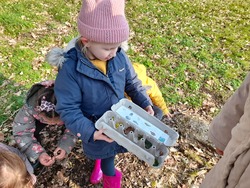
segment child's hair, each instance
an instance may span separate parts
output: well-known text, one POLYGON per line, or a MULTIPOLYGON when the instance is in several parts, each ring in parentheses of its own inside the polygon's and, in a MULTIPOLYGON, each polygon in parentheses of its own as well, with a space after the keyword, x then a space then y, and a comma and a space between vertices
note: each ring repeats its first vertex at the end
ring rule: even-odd
POLYGON ((0 180, 1 178, 0 184, 0 188, 32 188, 33 186, 32 182, 32 178, 28 171, 27 170, 24 162, 23 161, 17 154, 7 151, 3 150, 5 151, 0 151, 0 180))
POLYGON ((40 89, 38 93, 37 104, 37 109, 41 112, 45 113, 46 116, 50 118, 58 117, 59 115, 55 110, 55 106, 57 101, 56 100, 54 92, 54 88, 52 85, 51 87, 45 88, 40 89))

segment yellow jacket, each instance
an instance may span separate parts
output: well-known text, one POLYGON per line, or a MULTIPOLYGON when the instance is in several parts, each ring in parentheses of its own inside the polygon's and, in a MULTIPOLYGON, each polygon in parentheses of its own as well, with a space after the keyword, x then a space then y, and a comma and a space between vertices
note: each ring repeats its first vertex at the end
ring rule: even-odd
POLYGON ((134 67, 136 74, 137 72, 138 78, 142 81, 142 85, 147 89, 147 93, 151 99, 154 105, 158 107, 162 110, 164 114, 168 114, 169 112, 169 111, 167 107, 161 92, 157 84, 154 80, 147 76, 146 72, 146 68, 144 65, 137 63, 133 63, 133 67, 134 67))

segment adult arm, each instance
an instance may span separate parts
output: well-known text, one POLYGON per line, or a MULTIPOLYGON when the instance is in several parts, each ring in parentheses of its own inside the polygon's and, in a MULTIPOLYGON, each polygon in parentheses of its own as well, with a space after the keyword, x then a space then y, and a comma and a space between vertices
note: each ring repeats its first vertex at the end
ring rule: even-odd
POLYGON ((210 126, 209 132, 209 136, 212 141, 218 149, 223 151, 227 145, 232 136, 232 130, 239 122, 244 112, 244 109, 247 98, 249 96, 250 78, 250 74, 248 74, 248 75, 242 84, 236 91, 227 101, 218 115, 215 117, 210 126))

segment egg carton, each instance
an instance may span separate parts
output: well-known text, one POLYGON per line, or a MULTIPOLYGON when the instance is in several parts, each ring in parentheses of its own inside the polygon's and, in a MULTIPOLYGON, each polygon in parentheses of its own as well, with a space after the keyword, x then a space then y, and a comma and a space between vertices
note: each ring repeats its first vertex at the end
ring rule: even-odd
POLYGON ((164 163, 165 159, 169 153, 168 147, 173 146, 178 138, 179 134, 171 128, 153 116, 149 115, 146 111, 129 100, 127 99, 122 99, 116 104, 111 107, 111 111, 104 113, 102 117, 98 119, 94 126, 98 129, 105 129, 104 132, 107 136, 114 140, 120 145, 124 147, 129 151, 136 155, 140 159, 144 161, 154 168, 160 168, 164 163))

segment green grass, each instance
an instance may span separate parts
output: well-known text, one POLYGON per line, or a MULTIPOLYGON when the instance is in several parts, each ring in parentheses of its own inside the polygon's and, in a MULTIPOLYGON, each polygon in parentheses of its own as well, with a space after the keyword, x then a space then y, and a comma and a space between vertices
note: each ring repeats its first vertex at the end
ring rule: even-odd
POLYGON ((249 69, 249 62, 250 58, 249 47, 250 36, 249 38, 250 26, 248 10, 249 1, 221 1, 217 0, 209 1, 180 1, 139 1, 130 1, 131 7, 127 6, 127 14, 129 18, 131 27, 134 34, 132 40, 133 48, 130 52, 132 61, 136 61, 145 64, 160 86, 165 97, 170 105, 180 102, 185 103, 192 107, 199 108, 203 105, 203 101, 207 98, 207 93, 213 95, 218 103, 222 103, 241 83, 249 69), (136 11, 133 11, 133 7, 136 7, 136 11), (164 71, 159 71, 159 69, 164 69, 164 71))
MULTIPOLYGON (((249 48, 250 44, 250 23, 249 8, 250 0, 241 0, 237 1, 229 0, 210 0, 206 1, 196 0, 162 0, 142 1, 130 0, 126 2, 126 13, 130 26, 131 33, 129 43, 130 47, 128 54, 132 62, 138 62, 144 64, 148 69, 148 73, 159 85, 165 99, 169 106, 176 106, 183 104, 190 108, 200 109, 205 105, 203 101, 211 101, 219 107, 233 92, 240 84, 249 70, 250 52, 249 48)), ((78 35, 76 24, 77 14, 81 4, 81 0, 61 0, 52 2, 47 0, 38 1, 30 0, 17 1, 13 0, 6 1, 0 0, 0 75, 0 84, 9 81, 11 84, 1 88, 0 125, 5 124, 8 119, 22 104, 25 92, 33 83, 48 79, 54 79, 57 71, 53 69, 44 61, 45 55, 51 47, 56 46, 62 47, 74 37, 78 35), (14 95, 20 90, 22 93, 18 96, 14 95)))

